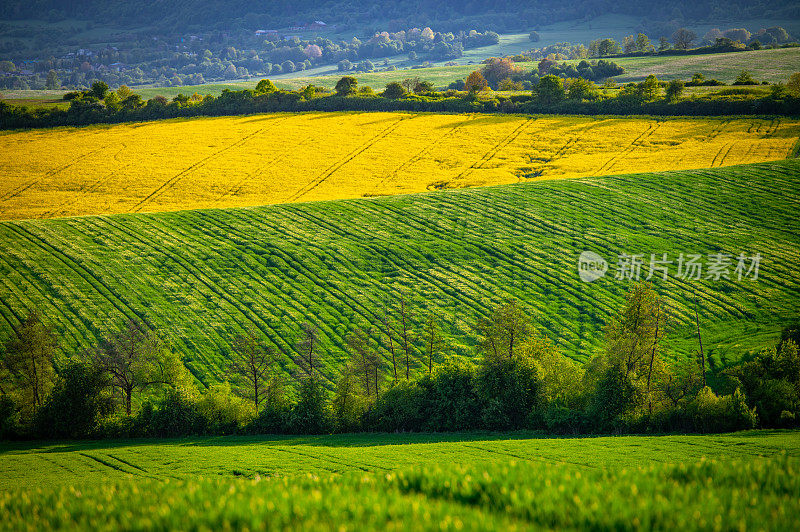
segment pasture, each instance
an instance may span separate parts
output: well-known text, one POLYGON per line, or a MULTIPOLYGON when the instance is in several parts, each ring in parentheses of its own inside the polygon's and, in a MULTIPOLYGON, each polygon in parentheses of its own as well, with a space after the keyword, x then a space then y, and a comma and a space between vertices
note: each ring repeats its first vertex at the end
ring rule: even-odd
POLYGON ((0 529, 168 529, 330 529, 353 530, 365 528, 475 530, 510 530, 546 527, 625 529, 785 529, 794 527, 800 506, 800 440, 797 432, 761 432, 711 436, 609 437, 579 439, 538 439, 532 434, 352 435, 288 438, 197 438, 182 440, 12 444, 0 445, 0 529))
POLYGON ((97 214, 172 211, 215 207, 219 208, 416 193, 428 190, 472 187, 548 179, 726 166, 783 159, 789 155, 800 134, 800 122, 791 119, 639 118, 603 118, 506 115, 453 115, 394 113, 306 113, 191 119, 0 133, 0 219, 47 218, 97 214))
POLYGON ((641 276, 646 277, 650 255, 667 253, 674 262, 680 253, 763 254, 758 280, 736 278, 730 265, 729 278, 692 280, 678 277, 675 264, 668 280, 653 279, 669 310, 667 356, 690 356, 697 348, 692 299, 697 295, 706 354, 714 368, 720 368, 769 343, 800 310, 798 191, 800 187, 800 160, 725 168, 530 182, 493 187, 441 191, 414 195, 233 209, 192 210, 172 213, 96 216, 0 223, 0 335, 7 336, 30 308, 38 308, 59 333, 63 356, 74 356, 129 319, 142 320, 168 340, 198 380, 206 384, 222 381, 234 336, 255 328, 284 355, 280 360, 287 373, 302 321, 318 323, 324 375, 331 386, 347 356, 344 339, 353 327, 378 323, 384 308, 395 306, 401 294, 410 292, 418 326, 431 311, 441 320, 451 356, 473 357, 476 319, 484 317, 506 296, 518 297, 537 325, 568 356, 585 361, 602 346, 604 325, 621 304, 630 282, 612 277, 619 253, 640 254, 647 258, 641 276), (611 268, 607 277, 590 284, 578 280, 577 259, 585 249, 606 258, 611 268))

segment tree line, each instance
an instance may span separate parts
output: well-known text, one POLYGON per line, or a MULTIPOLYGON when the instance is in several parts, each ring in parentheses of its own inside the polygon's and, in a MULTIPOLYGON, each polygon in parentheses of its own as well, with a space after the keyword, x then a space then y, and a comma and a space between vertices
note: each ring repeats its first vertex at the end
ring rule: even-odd
POLYGON ((729 368, 716 372, 707 367, 697 314, 698 349, 695 356, 673 359, 666 350, 665 340, 671 317, 661 297, 648 282, 634 285, 606 327, 603 352, 581 365, 562 355, 550 339, 540 334, 518 301, 506 300, 473 326, 476 355, 471 361, 449 357, 447 341, 434 314, 423 314, 406 295, 374 322, 352 328, 346 338, 346 356, 336 368, 319 344, 316 324, 301 323, 293 351, 282 354, 256 330, 235 337, 224 382, 200 391, 182 363, 154 331, 132 320, 87 351, 57 362, 57 337, 39 315, 32 312, 3 344, 0 353, 0 436, 6 438, 57 437, 61 438, 219 434, 323 433, 357 431, 439 431, 532 429, 567 434, 642 432, 717 432, 763 427, 796 427, 800 421, 800 329, 787 327, 779 342, 729 368), (293 362, 288 376, 281 361, 288 358, 293 362), (325 386, 324 375, 335 375, 332 385, 325 386))
MULTIPOLYGON (((437 91, 426 81, 390 82, 380 95, 369 87, 359 87, 356 77, 345 76, 338 81, 334 92, 310 85, 296 91, 279 90, 268 80, 262 80, 255 88, 238 91, 224 90, 220 96, 178 95, 170 101, 160 95, 145 101, 126 86, 112 92, 104 82, 95 82, 90 89, 65 95, 70 101, 69 109, 17 107, 0 101, 0 129, 37 128, 142 121, 181 117, 245 115, 270 112, 339 111, 409 111, 414 112, 615 115, 705 116, 742 115, 780 115, 797 116, 800 112, 800 77, 795 73, 786 84, 773 84, 767 93, 759 89, 742 89, 731 92, 721 91, 700 97, 685 97, 684 90, 687 85, 720 84, 711 79, 707 84, 697 75, 688 83, 681 80, 661 81, 652 75, 642 82, 625 84, 612 93, 583 78, 563 78, 549 73, 538 78, 530 93, 506 95, 493 93, 481 71, 474 71, 465 82, 463 91, 451 90, 437 91)), ((739 85, 759 84, 744 70, 736 80, 739 85)))

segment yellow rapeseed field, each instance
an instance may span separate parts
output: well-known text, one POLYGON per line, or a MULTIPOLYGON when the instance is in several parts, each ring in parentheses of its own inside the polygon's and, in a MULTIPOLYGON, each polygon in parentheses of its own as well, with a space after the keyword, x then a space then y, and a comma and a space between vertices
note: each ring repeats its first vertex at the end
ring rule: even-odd
POLYGON ((164 211, 199 208, 243 206, 419 192, 432 189, 489 185, 536 179, 564 178, 662 170, 703 168, 784 159, 800 135, 800 121, 785 119, 668 118, 605 118, 503 115, 452 115, 393 113, 282 113, 240 117, 205 118, 4 133, 0 137, 0 219, 41 218, 93 214, 164 211))

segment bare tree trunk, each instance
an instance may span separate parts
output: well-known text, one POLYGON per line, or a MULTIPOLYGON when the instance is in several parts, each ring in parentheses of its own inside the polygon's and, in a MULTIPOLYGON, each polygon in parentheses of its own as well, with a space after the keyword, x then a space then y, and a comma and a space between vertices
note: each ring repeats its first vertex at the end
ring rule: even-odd
POLYGON ((703 387, 707 386, 706 385, 706 369, 705 360, 700 329, 699 324, 699 318, 697 297, 695 292, 694 298, 695 302, 695 308, 696 326, 699 344, 702 368, 702 375, 703 387))
POLYGON ((389 345, 389 349, 391 354, 393 373, 394 382, 396 383, 398 379, 397 373, 396 358, 395 349, 394 349, 391 331, 391 326, 389 317, 386 313, 384 316, 384 324, 389 345))
POLYGON ((651 380, 655 356, 658 343, 659 324, 660 312, 660 307, 656 315, 656 324, 654 341, 651 356, 648 373, 647 382, 648 407, 649 415, 653 416, 652 415, 652 407, 651 384, 651 380))

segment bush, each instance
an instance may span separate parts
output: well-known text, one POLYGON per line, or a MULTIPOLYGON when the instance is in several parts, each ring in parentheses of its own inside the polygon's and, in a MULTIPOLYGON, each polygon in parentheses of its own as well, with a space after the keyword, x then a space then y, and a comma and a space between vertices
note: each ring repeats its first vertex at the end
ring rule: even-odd
POLYGON ((381 395, 376 402, 369 416, 371 420, 369 424, 374 430, 395 432, 400 431, 421 431, 424 420, 422 411, 423 399, 423 390, 415 383, 400 382, 381 395))
POLYGON ((423 430, 434 431, 453 431, 473 429, 480 425, 480 406, 475 387, 475 372, 471 364, 462 362, 451 361, 435 369, 433 375, 426 375, 417 383, 422 390, 422 399, 423 403, 420 409, 423 417, 423 430))
POLYGON ((44 406, 37 413, 35 424, 37 434, 47 437, 66 438, 81 438, 98 435, 101 421, 113 411, 113 400, 104 391, 109 384, 102 372, 80 363, 73 363, 62 370, 57 381, 44 406))
POLYGON ((693 420, 695 430, 702 433, 727 432, 750 429, 756 427, 757 419, 755 408, 751 409, 747 406, 744 394, 738 388, 732 395, 722 396, 717 396, 708 386, 700 391, 690 407, 691 416, 693 420))
POLYGON ((287 429, 290 433, 299 434, 321 434, 329 431, 331 425, 327 407, 326 394, 324 388, 314 379, 308 378, 303 380, 300 386, 298 403, 294 405, 288 416, 287 429))
POLYGON ((147 436, 170 437, 204 434, 206 430, 206 426, 198 412, 193 398, 183 390, 170 390, 164 398, 155 404, 149 402, 144 405, 138 415, 134 424, 140 433, 147 436))
POLYGON ((531 361, 520 358, 485 361, 479 368, 476 378, 476 391, 482 407, 481 418, 483 427, 495 430, 519 429, 530 426, 537 400, 540 384, 535 365, 531 361))

